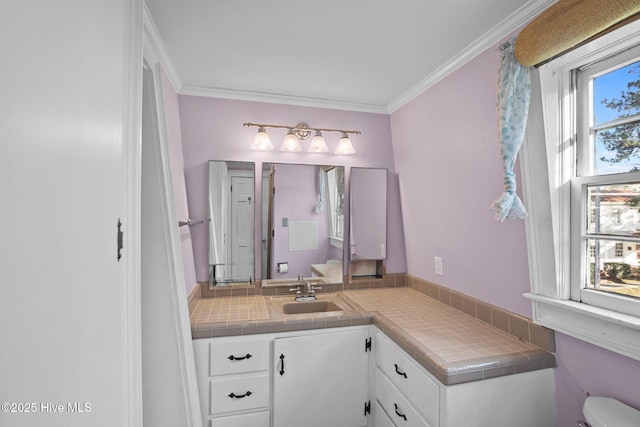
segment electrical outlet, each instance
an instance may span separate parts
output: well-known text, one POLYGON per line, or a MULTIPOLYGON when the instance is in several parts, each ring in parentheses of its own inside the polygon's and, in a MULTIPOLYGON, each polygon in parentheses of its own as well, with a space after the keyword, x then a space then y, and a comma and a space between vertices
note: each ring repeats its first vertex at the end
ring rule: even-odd
POLYGON ((434 257, 435 271, 436 274, 444 277, 442 257, 437 257, 434 257))

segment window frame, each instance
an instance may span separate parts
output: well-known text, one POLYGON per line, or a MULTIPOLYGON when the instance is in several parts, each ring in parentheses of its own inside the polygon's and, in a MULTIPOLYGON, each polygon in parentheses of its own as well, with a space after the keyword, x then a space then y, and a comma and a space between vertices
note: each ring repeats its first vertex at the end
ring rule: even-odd
POLYGON ((635 359, 640 361, 640 316, 627 314, 577 301, 571 300, 571 234, 572 230, 571 193, 576 171, 576 134, 578 125, 574 119, 578 107, 575 95, 575 70, 640 44, 640 20, 622 27, 576 49, 532 71, 532 97, 527 132, 521 152, 520 161, 524 201, 529 213, 526 223, 531 292, 524 295, 532 301, 533 320, 544 326, 635 359))
POLYGON ((340 195, 337 186, 337 171, 335 167, 327 171, 325 175, 327 190, 327 213, 329 220, 329 236, 330 244, 335 247, 341 249, 343 248, 344 236, 344 212, 342 215, 342 220, 337 213, 337 208, 340 201, 339 199, 340 195), (342 231, 342 235, 338 231, 342 231))

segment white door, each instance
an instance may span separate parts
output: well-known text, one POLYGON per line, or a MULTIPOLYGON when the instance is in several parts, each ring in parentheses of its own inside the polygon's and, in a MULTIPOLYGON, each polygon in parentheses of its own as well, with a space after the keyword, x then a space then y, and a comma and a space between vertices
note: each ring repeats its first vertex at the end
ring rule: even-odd
POLYGON ((139 370, 135 363, 139 343, 134 339, 138 320, 130 316, 136 305, 128 299, 137 285, 126 267, 136 249, 126 245, 118 257, 118 224, 121 220, 126 243, 135 227, 127 200, 127 155, 137 145, 129 126, 139 121, 135 106, 140 77, 140 58, 131 47, 141 44, 142 2, 135 0, 0 1, 0 201, 1 244, 0 254, 0 402, 10 403, 9 412, 0 411, 0 426, 102 426, 106 427, 139 425, 139 370))
POLYGON ((365 341, 369 335, 366 329, 353 331, 275 339, 273 359, 274 366, 273 417, 273 427, 303 426, 308 427, 357 427, 366 426, 365 404, 368 400, 368 356, 370 352, 365 352, 365 341))
POLYGON ((230 217, 231 232, 230 241, 231 276, 235 279, 253 281, 254 277, 254 212, 255 208, 254 187, 254 179, 251 177, 233 175, 231 178, 231 201, 230 205, 231 213, 230 217))

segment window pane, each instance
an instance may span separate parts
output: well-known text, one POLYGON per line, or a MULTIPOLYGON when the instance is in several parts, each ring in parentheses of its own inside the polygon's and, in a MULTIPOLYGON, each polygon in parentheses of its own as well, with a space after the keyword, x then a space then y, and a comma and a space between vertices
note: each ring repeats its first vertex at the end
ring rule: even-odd
POLYGON ((602 234, 640 237, 640 183, 633 183, 587 186, 587 234, 602 234))
POLYGON ((640 171, 640 122, 633 122, 622 125, 596 131, 595 136, 595 174, 600 175, 640 171))
POLYGON ((640 61, 638 61, 614 70, 593 79, 593 91, 591 103, 591 111, 593 111, 593 126, 599 129, 593 133, 593 157, 596 175, 630 172, 640 170, 640 122, 637 116, 640 112, 640 61), (629 122, 622 124, 620 122, 606 126, 609 121, 628 118, 629 122), (600 127, 604 124, 605 128, 600 127))
POLYGON ((589 268, 586 287, 590 289, 619 294, 640 298, 640 245, 633 242, 599 240, 601 239, 588 239, 587 243, 588 247, 587 255, 589 268))
POLYGON ((594 109, 594 125, 598 125, 621 117, 625 117, 640 113, 640 103, 638 97, 638 91, 640 84, 640 61, 617 69, 594 79, 593 83, 594 109))

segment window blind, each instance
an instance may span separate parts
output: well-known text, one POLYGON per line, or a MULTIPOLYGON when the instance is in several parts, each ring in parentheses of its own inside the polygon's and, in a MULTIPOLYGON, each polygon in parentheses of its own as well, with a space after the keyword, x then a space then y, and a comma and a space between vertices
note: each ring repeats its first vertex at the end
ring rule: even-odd
POLYGON ((516 40, 515 49, 515 56, 521 64, 528 67, 538 65, 631 21, 640 18, 640 0, 560 0, 544 11, 521 31, 516 40))

